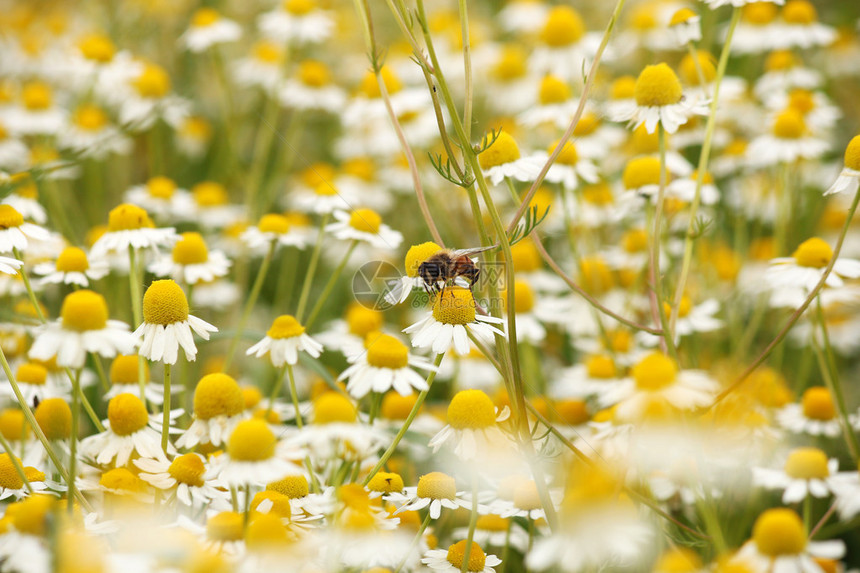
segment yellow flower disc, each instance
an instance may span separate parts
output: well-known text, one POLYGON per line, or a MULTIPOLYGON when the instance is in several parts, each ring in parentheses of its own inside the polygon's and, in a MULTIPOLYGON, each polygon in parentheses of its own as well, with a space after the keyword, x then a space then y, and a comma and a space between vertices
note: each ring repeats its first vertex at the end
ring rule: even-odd
POLYGON ((533 290, 528 282, 521 280, 515 280, 515 309, 516 313, 527 313, 533 310, 535 303, 535 295, 533 290))
POLYGON ((759 2, 754 2, 744 5, 742 13, 743 19, 751 24, 762 26, 768 24, 774 20, 778 13, 778 9, 773 3, 761 1, 759 2))
POLYGON ((189 312, 188 301, 181 287, 172 279, 153 281, 145 292, 143 299, 143 311, 144 323, 166 325, 187 320, 189 312))
POLYGON ((702 569, 703 566, 701 558, 693 551, 687 548, 680 547, 666 550, 659 558, 654 568, 654 572, 665 573, 693 573, 702 569))
POLYGON ((590 420, 590 415, 587 404, 584 400, 572 399, 558 401, 555 405, 555 413, 557 418, 564 424, 574 426, 580 425, 590 420))
POLYGON ((482 429, 494 426, 496 422, 496 416, 494 404, 488 395, 480 390, 464 390, 459 392, 451 399, 447 411, 447 419, 450 426, 456 429, 482 429))
POLYGON ((108 405, 108 418, 111 429, 117 435, 124 436, 132 434, 146 427, 148 420, 148 414, 145 406, 141 400, 136 396, 130 393, 122 393, 111 399, 108 405))
POLYGON ((194 397, 194 415, 200 419, 210 419, 217 416, 234 416, 241 413, 244 409, 244 397, 241 389, 235 379, 224 373, 213 373, 202 377, 196 387, 194 397))
POLYGON ((297 74, 301 82, 306 85, 314 87, 323 87, 327 85, 331 82, 331 73, 328 67, 322 62, 314 60, 305 60, 299 65, 299 69, 297 74))
POLYGON ((241 513, 230 511, 226 511, 217 514, 208 519, 206 526, 207 537, 215 541, 221 541, 225 542, 242 540, 244 535, 244 518, 241 513))
POLYGON ((46 368, 40 364, 32 362, 26 362, 28 363, 23 363, 17 368, 15 377, 18 383, 23 383, 37 385, 44 385, 46 381, 48 372, 46 368))
POLYGON ((4 230, 21 226, 24 221, 23 216, 13 207, 3 203, 0 207, 0 230, 4 230))
POLYGON ((108 317, 108 311, 107 304, 103 296, 90 290, 82 289, 69 294, 65 298, 61 307, 62 328, 81 332, 91 330, 100 330, 106 328, 108 317))
POLYGON ((146 227, 151 227, 152 223, 146 211, 137 205, 126 203, 116 207, 109 212, 108 231, 113 232, 125 230, 134 230, 146 227))
POLYGON ((541 105, 555 104, 562 103, 570 99, 571 95, 571 89, 562 79, 556 76, 547 74, 541 80, 538 92, 538 98, 541 105))
MULTIPOLYGON (((139 359, 138 355, 119 355, 112 361, 109 372, 109 378, 113 384, 138 384, 138 365, 139 359)), ((147 381, 150 379, 149 367, 145 360, 144 362, 144 380, 147 381)))
POLYGON ((387 472, 379 471, 373 477, 367 485, 367 486, 370 491, 386 493, 399 492, 404 489, 404 483, 402 478, 399 474, 387 472))
POLYGON ((853 137, 847 147, 844 156, 844 162, 845 166, 856 171, 860 171, 860 135, 853 137))
POLYGON ((279 492, 272 490, 266 490, 255 494, 251 502, 251 511, 257 511, 260 504, 264 501, 269 501, 273 504, 270 512, 280 517, 290 518, 292 513, 289 497, 279 492))
POLYGON ((590 378, 594 378, 607 379, 616 377, 617 371, 614 363, 611 357, 607 355, 592 355, 586 361, 586 367, 587 373, 590 378))
POLYGON ((416 495, 421 498, 438 499, 447 499, 452 500, 456 498, 456 483, 454 478, 441 472, 431 472, 420 477, 416 491, 416 495))
POLYGON ((58 510, 58 500, 53 495, 41 494, 35 494, 15 503, 9 505, 5 515, 10 518, 15 529, 22 533, 40 537, 45 535, 51 526, 55 524, 53 513, 58 510))
POLYGON ((407 276, 414 278, 418 276, 418 269, 422 263, 442 249, 440 246, 433 242, 427 242, 411 246, 405 257, 405 268, 407 276))
POLYGON ((383 324, 383 317, 382 312, 368 308, 356 303, 352 303, 348 309, 345 318, 349 328, 349 332, 364 339, 370 332, 379 331, 383 324))
POLYGON ((701 85, 703 79, 707 83, 711 83, 714 79, 716 75, 716 69, 713 56, 709 52, 703 51, 697 51, 695 59, 689 54, 682 59, 678 69, 682 79, 688 84, 696 86, 701 85), (702 78, 700 78, 700 71, 702 78))
POLYGON ((155 198, 162 199, 170 199, 175 192, 177 187, 174 181, 166 177, 160 176, 156 176, 149 180, 146 185, 149 195, 155 198))
POLYGON ((0 431, 7 440, 18 441, 30 434, 29 426, 27 426, 23 412, 17 409, 8 408, 0 412, 0 431))
POLYGON ((543 265, 541 257, 537 249, 531 241, 521 241, 510 247, 513 265, 516 272, 522 272, 526 273, 535 271, 540 269, 543 265))
POLYGON ((87 257, 84 251, 77 247, 69 246, 64 249, 57 258, 55 266, 57 271, 62 272, 77 272, 82 273, 89 269, 89 265, 87 257))
POLYGON ((270 459, 274 455, 277 439, 264 421, 256 419, 240 421, 233 431, 227 443, 227 452, 233 460, 242 461, 260 461, 270 459))
POLYGON ((280 480, 267 484, 266 489, 282 494, 291 499, 297 499, 305 497, 309 494, 309 485, 307 479, 301 475, 288 476, 280 480))
POLYGON ((532 480, 528 480, 517 487, 514 492, 513 501, 516 508, 528 511, 541 508, 542 506, 536 483, 532 480))
POLYGON ((202 28, 210 26, 216 23, 220 19, 220 15, 217 10, 208 7, 204 7, 196 10, 192 16, 191 23, 192 27, 202 28))
POLYGON ((171 86, 170 78, 165 69, 155 64, 147 63, 142 72, 132 83, 141 97, 156 99, 162 98, 167 95, 170 90, 171 86))
POLYGON ((61 398, 46 398, 39 403, 34 413, 36 420, 46 437, 50 440, 59 440, 69 438, 71 434, 71 410, 66 401, 61 398))
POLYGON ((81 39, 78 44, 78 48, 86 59, 92 60, 101 63, 106 63, 111 61, 115 54, 116 49, 113 43, 108 37, 101 34, 90 34, 81 39))
POLYGON ((486 515, 479 516, 476 522, 476 529, 478 530, 494 532, 506 532, 510 524, 510 519, 501 517, 493 514, 488 514, 486 515))
POLYGON ((659 352, 654 352, 643 359, 633 367, 631 373, 638 389, 649 391, 656 391, 671 385, 674 382, 678 372, 677 364, 670 358, 659 352))
POLYGON ((437 297, 433 307, 433 316, 436 321, 444 324, 463 325, 475 322, 476 311, 474 298, 470 290, 462 287, 455 286, 453 287, 446 287, 437 297))
POLYGON ((258 224, 259 231, 264 233, 285 234, 289 231, 290 227, 289 221, 285 216, 277 214, 267 214, 262 216, 258 224))
POLYGON ((414 394, 403 396, 394 390, 385 394, 381 405, 380 414, 384 419, 393 420, 405 420, 408 416, 417 401, 417 396, 414 394))
POLYGON ((181 238, 174 246, 172 252, 173 261, 178 264, 185 265, 200 264, 208 261, 208 248, 205 241, 200 233, 194 232, 186 232, 181 234, 181 238))
POLYGON ((100 478, 99 485, 107 489, 122 493, 140 493, 146 490, 148 486, 143 480, 126 468, 122 467, 105 471, 100 478))
POLYGON ((263 514, 256 513, 251 519, 245 533, 245 545, 251 551, 260 550, 264 551, 271 550, 280 550, 290 543, 291 538, 286 527, 279 516, 273 513, 263 514))
POLYGON ((818 21, 818 17, 816 9, 812 3, 806 0, 790 0, 784 7, 782 11, 782 16, 785 21, 790 24, 809 25, 818 21))
POLYGON ((824 421, 833 420, 836 416, 836 408, 830 391, 826 387, 816 386, 807 389, 802 396, 801 402, 804 416, 810 419, 824 421))
POLYGON ((795 555, 801 553, 807 545, 807 538, 802 521, 796 513, 790 509, 784 508, 773 508, 765 511, 757 519, 753 527, 752 538, 760 553, 772 557, 777 557, 785 555, 795 555))
POLYGON ((369 365, 379 368, 399 369, 407 366, 408 362, 408 347, 396 338, 388 335, 383 335, 377 337, 367 349, 367 361, 369 365))
MULTIPOLYGON (((484 570, 486 560, 486 556, 479 545, 474 540, 471 545, 466 570, 470 572, 479 572, 484 570)), ((448 550, 447 561, 453 566, 459 570, 462 568, 465 557, 465 548, 467 541, 463 540, 450 546, 448 550)))
POLYGON ((355 210, 350 214, 349 225, 353 228, 359 231, 374 234, 378 233, 382 222, 381 216, 373 210, 364 208, 355 210))
POLYGON ((227 191, 224 186, 219 183, 211 181, 205 181, 195 185, 191 191, 194 199, 197 204, 202 207, 213 207, 225 205, 229 202, 229 197, 227 191))
POLYGON ((772 128, 772 132, 777 138, 786 139, 796 139, 800 138, 807 133, 807 127, 803 116, 797 109, 787 108, 778 114, 775 119, 772 128))
POLYGON ((567 6, 556 6, 550 11, 543 29, 541 30, 540 39, 549 46, 554 47, 561 47, 570 45, 579 41, 584 35, 586 30, 584 22, 578 12, 572 8, 567 6))
POLYGON ((497 166, 515 161, 521 157, 520 151, 515 140, 510 134, 505 131, 501 131, 493 143, 478 156, 479 162, 482 169, 486 170, 497 166))
POLYGON ((647 156, 630 159, 624 169, 622 176, 622 180, 626 189, 637 189, 646 185, 658 185, 660 181, 660 165, 659 158, 647 156))
POLYGON ((175 458, 168 468, 168 473, 172 477, 179 483, 195 487, 200 487, 204 485, 203 475, 205 471, 205 467, 200 455, 193 453, 188 453, 175 458))
POLYGON ((42 82, 33 81, 27 83, 23 86, 21 95, 25 107, 29 110, 38 111, 47 109, 51 107, 53 100, 51 89, 48 85, 42 82))
POLYGON ((818 448, 810 447, 805 447, 791 450, 784 467, 785 472, 791 477, 797 479, 822 479, 829 476, 828 459, 826 453, 818 448))
POLYGON ((828 243, 822 239, 817 237, 813 237, 805 241, 799 245, 792 255, 799 266, 815 268, 823 268, 827 266, 833 255, 832 249, 828 243))
POLYGON ((83 130, 95 132, 100 130, 108 124, 109 120, 107 115, 102 109, 95 105, 85 104, 77 108, 74 114, 73 123, 83 130))
POLYGON ((660 64, 647 66, 640 74, 635 84, 634 95, 637 105, 642 106, 665 106, 678 103, 682 97, 682 89, 680 81, 674 71, 665 62, 660 64))
POLYGON ((274 320, 270 328, 267 332, 267 336, 273 339, 282 339, 291 338, 302 335, 306 329, 298 322, 294 316, 290 315, 281 315, 274 320))
POLYGON ((314 424, 324 424, 341 422, 344 423, 352 423, 356 421, 357 417, 357 412, 355 407, 351 401, 345 396, 337 392, 330 391, 322 394, 314 401, 314 424))

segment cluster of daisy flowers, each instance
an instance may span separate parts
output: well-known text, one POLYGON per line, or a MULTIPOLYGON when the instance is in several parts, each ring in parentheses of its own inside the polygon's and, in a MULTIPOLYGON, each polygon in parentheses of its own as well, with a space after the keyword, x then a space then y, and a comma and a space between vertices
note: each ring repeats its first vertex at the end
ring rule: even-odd
POLYGON ((860 235, 853 219, 860 200, 860 5, 820 0, 629 0, 564 3, 532 1, 367 4, 333 1, 125 3, 119 11, 96 4, 8 1, 0 26, 0 571, 195 571, 468 572, 650 570, 672 572, 829 573, 858 567, 856 529, 860 508, 860 397, 852 385, 860 350, 860 235))

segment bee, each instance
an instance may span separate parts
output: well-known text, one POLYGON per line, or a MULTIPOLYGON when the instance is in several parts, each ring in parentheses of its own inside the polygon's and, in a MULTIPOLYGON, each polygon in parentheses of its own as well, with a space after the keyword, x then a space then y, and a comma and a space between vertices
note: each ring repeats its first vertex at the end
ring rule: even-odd
POLYGON ((469 279, 469 288, 471 289, 477 281, 480 275, 480 269, 472 259, 473 255, 495 248, 494 244, 493 246, 453 250, 444 248, 428 258, 418 268, 418 276, 423 280, 425 289, 428 294, 439 293, 451 282, 460 277, 469 279))

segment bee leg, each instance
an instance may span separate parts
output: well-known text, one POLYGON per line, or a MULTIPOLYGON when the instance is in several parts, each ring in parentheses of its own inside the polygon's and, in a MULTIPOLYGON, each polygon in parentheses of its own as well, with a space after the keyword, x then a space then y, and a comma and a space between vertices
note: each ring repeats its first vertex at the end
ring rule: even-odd
POLYGON ((478 280, 481 272, 479 268, 476 268, 471 278, 469 287, 470 291, 471 291, 478 280))

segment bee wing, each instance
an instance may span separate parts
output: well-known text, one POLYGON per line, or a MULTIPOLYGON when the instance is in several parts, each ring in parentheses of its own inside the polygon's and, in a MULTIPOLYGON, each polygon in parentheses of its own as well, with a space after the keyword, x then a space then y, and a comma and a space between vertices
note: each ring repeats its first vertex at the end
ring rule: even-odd
POLYGON ((496 248, 499 245, 493 245, 481 247, 472 248, 453 250, 450 255, 455 258, 462 256, 472 256, 476 254, 496 248))

